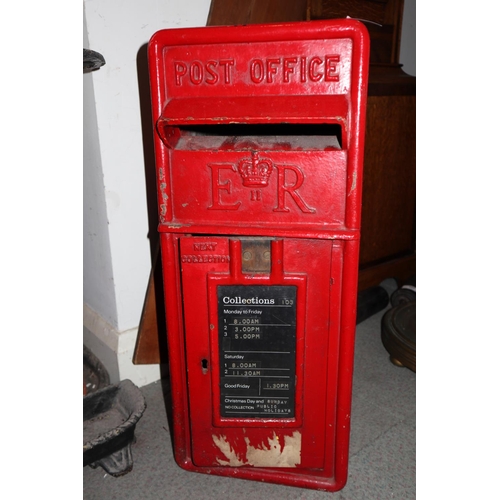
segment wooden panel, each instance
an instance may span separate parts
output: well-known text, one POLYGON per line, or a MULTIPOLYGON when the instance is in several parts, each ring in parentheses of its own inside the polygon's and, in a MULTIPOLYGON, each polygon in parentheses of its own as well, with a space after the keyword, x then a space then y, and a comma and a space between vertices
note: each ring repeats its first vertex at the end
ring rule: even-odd
POLYGON ((154 258, 146 295, 143 310, 138 330, 138 334, 134 354, 132 360, 134 364, 167 364, 168 359, 163 288, 161 261, 159 257, 159 243, 154 258))
POLYGON ((403 254, 410 254, 414 252, 415 193, 415 96, 373 96, 368 98, 363 189, 362 234, 360 256, 360 266, 362 267, 403 254))
POLYGON ((237 1, 231 0, 212 0, 211 7, 208 18, 207 25, 213 26, 218 25, 251 24, 279 22, 297 21, 306 20, 307 0, 241 0, 237 1))

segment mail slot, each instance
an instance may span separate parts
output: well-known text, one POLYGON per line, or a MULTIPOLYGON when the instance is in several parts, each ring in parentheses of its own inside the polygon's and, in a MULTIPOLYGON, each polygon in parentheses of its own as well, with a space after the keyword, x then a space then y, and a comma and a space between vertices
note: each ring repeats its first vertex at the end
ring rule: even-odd
POLYGON ((356 20, 348 19, 284 24, 159 30, 148 44, 155 143, 159 217, 173 412, 174 455, 179 466, 190 471, 332 491, 342 489, 347 477, 360 225, 362 173, 369 42, 366 28, 356 20))

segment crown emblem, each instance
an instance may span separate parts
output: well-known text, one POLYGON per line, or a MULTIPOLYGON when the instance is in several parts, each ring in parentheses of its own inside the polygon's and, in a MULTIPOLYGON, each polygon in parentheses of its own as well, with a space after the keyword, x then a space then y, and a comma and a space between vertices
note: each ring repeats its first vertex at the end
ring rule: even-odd
POLYGON ((238 170, 242 178, 244 187, 266 187, 268 184, 269 178, 272 172, 272 163, 269 159, 259 158, 258 153, 252 153, 252 157, 241 160, 238 165, 238 170))

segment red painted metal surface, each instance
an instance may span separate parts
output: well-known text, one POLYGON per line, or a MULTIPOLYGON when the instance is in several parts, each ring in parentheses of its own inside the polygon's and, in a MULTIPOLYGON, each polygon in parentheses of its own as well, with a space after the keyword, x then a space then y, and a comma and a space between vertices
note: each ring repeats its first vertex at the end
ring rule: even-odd
POLYGON ((361 204, 361 191, 369 42, 364 25, 348 19, 301 23, 163 30, 154 35, 149 45, 162 256, 164 276, 173 413, 174 452, 177 463, 187 470, 332 491, 342 489, 347 478, 361 204))

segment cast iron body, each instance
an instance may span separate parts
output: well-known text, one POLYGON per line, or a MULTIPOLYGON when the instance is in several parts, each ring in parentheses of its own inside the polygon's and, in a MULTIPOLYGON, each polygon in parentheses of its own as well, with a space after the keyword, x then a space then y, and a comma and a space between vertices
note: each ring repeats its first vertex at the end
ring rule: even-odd
POLYGON ((192 471, 333 491, 343 488, 347 475, 360 227, 362 171, 369 42, 365 27, 355 20, 163 30, 155 34, 148 45, 154 126, 161 243, 172 394, 174 451, 178 465, 192 471))
POLYGON ((147 407, 143 396, 139 389, 129 380, 124 380, 118 384, 105 387, 88 395, 83 398, 83 466, 89 465, 94 468, 100 466, 108 473, 114 476, 119 476, 125 474, 131 470, 133 466, 131 447, 134 437, 135 427, 147 407))

